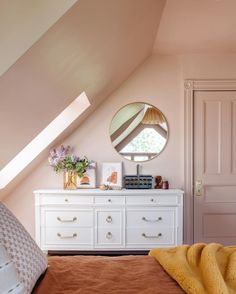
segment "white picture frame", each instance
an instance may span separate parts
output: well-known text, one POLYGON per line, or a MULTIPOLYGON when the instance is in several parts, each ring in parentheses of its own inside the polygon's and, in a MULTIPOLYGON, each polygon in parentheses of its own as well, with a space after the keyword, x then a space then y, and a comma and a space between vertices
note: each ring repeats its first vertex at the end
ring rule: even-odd
POLYGON ((114 188, 121 189, 122 187, 122 162, 103 162, 102 167, 102 184, 109 185, 110 187, 116 189, 114 188))
POLYGON ((93 163, 94 166, 92 168, 88 168, 84 174, 83 178, 77 177, 77 188, 80 189, 85 189, 96 188, 96 163, 93 163))

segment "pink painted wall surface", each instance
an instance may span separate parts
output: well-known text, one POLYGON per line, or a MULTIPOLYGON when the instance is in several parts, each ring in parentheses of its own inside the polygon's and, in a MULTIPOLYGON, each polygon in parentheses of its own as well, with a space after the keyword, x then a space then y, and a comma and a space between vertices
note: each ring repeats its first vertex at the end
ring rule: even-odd
POLYGON ((197 79, 236 79, 236 54, 230 54, 187 54, 182 56, 183 72, 183 78, 186 79, 192 79, 190 78, 197 79))
POLYGON ((235 32, 236 21, 235 14, 236 4, 236 0, 229 0, 225 1, 221 0, 181 0, 175 1, 171 0, 167 0, 164 10, 162 14, 161 22, 159 26, 154 47, 154 52, 161 54, 180 54, 197 53, 206 54, 219 53, 223 54, 236 52, 236 30, 235 32))
POLYGON ((162 10, 165 1, 145 0, 101 0, 97 1, 89 0, 80 0, 23 55, 0 79, 0 132, 2 139, 0 146, 0 169, 2 168, 65 108, 79 95, 84 91, 89 97, 92 107, 88 109, 87 114, 105 99, 126 80, 132 72, 150 56, 162 10))
MULTIPOLYGON (((165 150, 159 157, 149 162, 143 163, 141 166, 143 174, 161 175, 169 180, 171 187, 183 187, 183 103, 181 87, 181 65, 177 57, 162 57, 154 56, 150 58, 119 88, 98 108, 94 111, 82 125, 69 137, 62 143, 67 144, 75 147, 75 152, 81 155, 85 155, 89 158, 98 162, 98 184, 101 177, 101 163, 105 161, 123 161, 124 173, 131 174, 136 173, 136 164, 123 159, 114 149, 111 145, 109 134, 109 126, 112 118, 118 109, 130 102, 139 101, 143 101, 148 102, 158 107, 167 117, 170 127, 170 138, 165 150)), ((48 165, 47 160, 45 159, 15 190, 4 200, 7 205, 17 216, 22 222, 30 233, 34 236, 34 203, 33 190, 41 188, 62 188, 62 175, 56 175, 48 165)))
MULTIPOLYGON (((124 165, 124 172, 128 174, 135 173, 135 168, 136 164, 122 159, 116 152, 111 145, 108 131, 110 122, 113 116, 119 108, 130 102, 139 101, 143 101, 148 102, 158 107, 166 116, 168 120, 170 128, 170 136, 169 141, 165 150, 159 157, 151 161, 142 164, 142 173, 146 173, 154 175, 162 175, 170 181, 171 187, 182 188, 184 181, 184 97, 183 82, 184 78, 209 79, 220 79, 235 78, 236 74, 236 55, 201 55, 167 56, 153 55, 143 64, 105 101, 87 119, 74 133, 63 142, 63 144, 69 144, 75 147, 75 152, 81 155, 85 155, 98 162, 98 185, 101 174, 101 163, 104 161, 123 161, 124 165)), ((30 233, 34 236, 34 205, 33 190, 41 188, 58 188, 62 187, 62 176, 54 173, 48 165, 46 158, 31 174, 28 178, 23 181, 4 201, 22 222, 30 233)))

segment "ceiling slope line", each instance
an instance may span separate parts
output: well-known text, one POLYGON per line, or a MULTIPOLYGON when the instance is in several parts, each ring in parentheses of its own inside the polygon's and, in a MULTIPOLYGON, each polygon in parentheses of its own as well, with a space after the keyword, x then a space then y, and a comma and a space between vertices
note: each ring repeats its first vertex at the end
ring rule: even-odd
POLYGON ((0 60, 0 77, 4 75, 23 55, 39 41, 42 36, 48 32, 55 24, 57 22, 69 11, 78 0, 69 0, 65 1, 61 0, 52 0, 48 1, 46 0, 36 1, 24 0, 18 1, 15 0, 11 1, 0 1, 0 27, 7 28, 7 29, 0 30, 1 46, 0 51, 0 55, 5 57, 0 60), (27 10, 23 8, 27 6, 27 10))
POLYGON ((91 105, 87 96, 85 92, 83 92, 68 106, 44 129, 27 145, 7 164, 4 166, 0 172, 0 189, 4 188, 22 171, 47 147, 68 127, 91 105))

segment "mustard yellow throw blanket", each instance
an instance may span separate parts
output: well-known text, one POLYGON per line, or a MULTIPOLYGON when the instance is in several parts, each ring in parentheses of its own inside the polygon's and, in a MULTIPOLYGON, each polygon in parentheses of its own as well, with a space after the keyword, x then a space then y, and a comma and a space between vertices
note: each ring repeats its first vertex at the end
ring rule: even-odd
POLYGON ((225 247, 219 244, 214 243, 208 244, 198 243, 190 246, 186 245, 173 248, 157 249, 152 249, 149 253, 149 255, 155 257, 157 260, 173 279, 175 279, 186 293, 195 294, 229 294, 236 293, 236 246, 225 247))

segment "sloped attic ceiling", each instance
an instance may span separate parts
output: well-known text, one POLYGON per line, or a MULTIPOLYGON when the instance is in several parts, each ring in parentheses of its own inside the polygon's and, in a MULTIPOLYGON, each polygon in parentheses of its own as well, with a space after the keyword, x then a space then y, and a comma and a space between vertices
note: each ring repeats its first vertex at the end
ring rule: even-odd
POLYGON ((1 42, 0 51, 0 76, 22 55, 65 13, 77 0, 39 0, 41 1, 23 0, 20 1, 16 0, 0 0, 0 38, 1 42))
POLYGON ((92 105, 86 114, 84 118, 128 77, 136 67, 144 61, 151 53, 157 29, 165 2, 164 0, 101 0, 97 1, 91 0, 80 0, 9 69, 0 79, 0 132, 2 140, 0 146, 0 169, 10 160, 28 143, 75 98, 82 92, 85 91, 92 105))
POLYGON ((162 54, 182 54, 205 53, 236 53, 236 19, 235 15, 236 7, 236 0, 180 0, 176 1, 172 0, 167 0, 163 13, 154 46, 154 52, 162 54))

